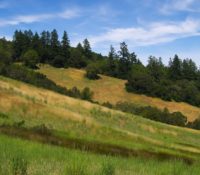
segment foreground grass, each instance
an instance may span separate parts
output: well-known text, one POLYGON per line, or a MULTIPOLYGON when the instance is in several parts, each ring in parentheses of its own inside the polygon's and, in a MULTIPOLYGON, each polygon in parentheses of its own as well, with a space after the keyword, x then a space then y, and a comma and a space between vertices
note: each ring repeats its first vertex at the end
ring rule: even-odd
POLYGON ((69 150, 67 149, 54 146, 46 145, 9 137, 8 136, 0 135, 0 148, 1 152, 0 161, 0 174, 12 175, 15 170, 19 169, 25 169, 27 174, 34 175, 42 175, 46 174, 49 175, 53 174, 66 175, 112 175, 155 175, 190 175, 196 175, 200 172, 200 168, 197 161, 194 165, 188 165, 180 161, 165 161, 147 160, 139 158, 125 158, 106 156, 102 156, 89 153, 85 152, 69 150))
POLYGON ((50 79, 54 81, 58 84, 63 86, 64 87, 73 88, 71 87, 75 86, 81 89, 85 87, 89 87, 94 93, 94 100, 95 100, 101 103, 105 102, 109 102, 113 104, 114 104, 120 101, 125 101, 133 103, 140 106, 145 106, 150 105, 161 109, 168 108, 170 112, 180 111, 181 112, 186 116, 187 116, 189 121, 193 121, 194 120, 200 116, 200 109, 197 107, 195 107, 185 103, 169 102, 164 101, 157 98, 148 97, 143 95, 139 95, 127 92, 124 85, 126 81, 106 76, 101 76, 101 79, 97 80, 89 80, 84 76, 86 71, 82 70, 70 68, 66 69, 60 69, 52 67, 48 65, 44 65, 40 68, 39 72, 45 74, 50 79))

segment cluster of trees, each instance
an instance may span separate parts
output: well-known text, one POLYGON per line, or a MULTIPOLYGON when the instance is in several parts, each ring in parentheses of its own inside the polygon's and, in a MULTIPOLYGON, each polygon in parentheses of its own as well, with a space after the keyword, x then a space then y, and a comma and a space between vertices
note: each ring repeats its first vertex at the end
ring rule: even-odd
POLYGON ((86 38, 83 42, 83 44, 79 43, 75 49, 70 46, 70 41, 68 35, 66 31, 64 31, 61 41, 59 39, 59 35, 55 29, 50 32, 48 31, 43 31, 39 36, 38 32, 34 33, 30 30, 20 31, 15 31, 13 38, 12 44, 13 48, 13 52, 12 56, 14 61, 24 61, 25 65, 31 68, 36 68, 37 63, 48 63, 56 67, 66 67, 70 66, 79 68, 86 67, 89 61, 96 59, 102 55, 92 53, 89 41, 86 38))
POLYGON ((168 124, 178 126, 191 128, 195 129, 200 130, 200 119, 196 119, 196 120, 192 122, 188 122, 187 119, 186 115, 185 117, 181 112, 176 112, 170 113, 168 109, 166 108, 162 110, 159 109, 155 107, 148 106, 140 107, 132 103, 126 102, 119 102, 115 104, 117 105, 113 105, 108 102, 107 102, 103 104, 103 105, 110 108, 120 110, 124 112, 126 112, 147 118, 151 120, 152 120, 168 124))
POLYGON ((155 97, 159 97, 165 100, 172 100, 180 102, 182 101, 193 105, 200 106, 200 72, 195 63, 191 59, 187 59, 181 60, 176 54, 172 60, 171 58, 167 67, 162 62, 161 57, 160 59, 150 56, 146 67, 142 65, 138 66, 134 66, 129 74, 128 78, 128 82, 126 84, 126 88, 129 92, 133 92, 137 93, 144 94, 155 97))
POLYGON ((147 66, 143 65, 134 52, 130 52, 126 43, 125 42, 121 42, 119 51, 116 51, 111 45, 108 56, 103 56, 92 51, 89 41, 85 39, 82 44, 80 43, 75 47, 71 47, 69 38, 66 31, 64 31, 61 41, 59 39, 58 32, 54 29, 52 32, 44 31, 40 34, 34 33, 30 30, 20 31, 16 31, 14 34, 13 41, 9 42, 4 39, 0 40, 0 59, 4 59, 8 62, 22 61, 24 65, 30 68, 37 68, 37 63, 47 63, 57 67, 67 67, 86 68, 86 77, 93 80, 101 78, 98 74, 103 74, 127 80, 126 86, 125 87, 127 91, 141 94, 145 94, 149 96, 158 97, 170 101, 186 102, 196 106, 200 106, 200 71, 194 62, 190 59, 180 59, 176 54, 169 62, 167 66, 163 64, 162 59, 151 56, 149 57, 147 66))

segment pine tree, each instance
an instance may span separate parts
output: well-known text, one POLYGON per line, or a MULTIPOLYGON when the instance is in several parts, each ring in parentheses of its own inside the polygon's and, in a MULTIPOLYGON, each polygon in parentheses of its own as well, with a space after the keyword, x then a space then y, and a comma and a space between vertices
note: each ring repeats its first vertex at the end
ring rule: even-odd
POLYGON ((83 42, 83 47, 84 53, 86 57, 86 58, 91 59, 92 55, 91 47, 89 42, 88 39, 85 39, 83 42))
POLYGON ((116 65, 115 60, 117 56, 116 57, 116 53, 114 48, 111 44, 110 49, 110 51, 108 57, 108 69, 107 67, 108 70, 107 71, 109 75, 114 76, 116 75, 116 65))
POLYGON ((121 42, 123 43, 120 43, 119 59, 118 74, 118 76, 121 78, 126 78, 128 74, 129 70, 130 72, 131 67, 128 58, 129 60, 129 55, 130 55, 129 53, 127 44, 125 42, 121 42))
POLYGON ((182 75, 182 62, 179 58, 178 55, 175 55, 172 61, 170 58, 169 69, 169 77, 174 80, 176 80, 181 79, 182 75))
POLYGON ((70 50, 69 52, 70 46, 70 42, 66 31, 65 30, 62 38, 62 42, 60 43, 62 43, 61 47, 62 51, 62 56, 63 56, 67 59, 65 60, 69 59, 70 55, 70 50))
POLYGON ((56 30, 54 29, 51 33, 51 41, 50 39, 51 47, 50 46, 51 50, 52 59, 55 58, 56 55, 59 55, 59 51, 60 43, 58 39, 58 34, 56 30))

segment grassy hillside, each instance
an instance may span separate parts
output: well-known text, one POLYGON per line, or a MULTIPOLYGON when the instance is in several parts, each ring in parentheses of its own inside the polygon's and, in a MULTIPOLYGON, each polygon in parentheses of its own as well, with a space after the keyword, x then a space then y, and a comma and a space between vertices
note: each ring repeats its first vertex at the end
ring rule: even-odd
MULTIPOLYGON (((144 163, 143 160, 149 160, 148 164, 154 163, 159 166, 173 167, 174 159, 178 159, 178 165, 182 166, 182 161, 193 163, 194 166, 189 166, 194 172, 197 167, 195 165, 200 159, 200 131, 166 125, 145 119, 139 116, 132 115, 112 110, 84 101, 71 98, 43 89, 37 88, 30 85, 6 78, 0 76, 0 112, 3 113, 0 118, 0 126, 15 126, 15 129, 23 122, 23 127, 28 128, 44 125, 48 127, 53 133, 53 137, 59 138, 68 141, 72 141, 69 139, 75 139, 84 146, 88 147, 87 151, 92 152, 96 152, 100 154, 105 153, 105 149, 108 149, 117 155, 123 155, 123 151, 127 152, 130 158, 126 159, 134 162, 138 160, 142 159, 141 167, 144 163)), ((26 134, 19 135, 18 130, 10 130, 8 134, 15 137, 18 136, 30 140, 35 140, 38 142, 44 142, 44 138, 36 136, 32 133, 26 137, 26 134)), ((124 167, 121 169, 129 169, 130 167, 122 163, 125 159, 119 158, 119 162, 114 166, 124 167)), ((32 146, 27 145, 27 151, 33 152, 33 150, 29 150, 32 146)), ((149 174, 150 170, 145 168, 144 173, 149 174)), ((153 166, 150 167, 152 174, 155 170, 153 166)), ((70 145, 60 144, 59 145, 67 147, 70 145)), ((0 145, 4 145, 4 141, 0 141, 0 145)), ((58 156, 59 161, 63 161, 64 160, 58 156)), ((12 156, 12 151, 7 148, 12 156)), ((16 141, 11 141, 12 145, 16 141)), ((5 131, 1 128, 0 132, 5 131)), ((35 162, 39 157, 34 159, 35 162)), ((18 141, 23 145, 22 141, 18 141)), ((118 158, 113 158, 114 161, 118 158)), ((77 146, 76 149, 81 148, 77 146)))
POLYGON ((187 116, 189 121, 193 121, 194 120, 200 116, 200 108, 192 106, 188 104, 184 103, 171 102, 167 102, 157 98, 148 97, 144 95, 140 95, 131 93, 129 93, 125 90, 124 85, 126 81, 106 76, 101 76, 101 79, 97 80, 88 80, 88 79, 84 77, 85 71, 83 70, 75 69, 71 68, 65 69, 58 69, 47 65, 43 65, 39 71, 44 74, 49 78, 56 82, 58 84, 70 88, 74 86, 75 86, 79 88, 89 87, 93 92, 94 90, 94 100, 95 100, 101 103, 105 102, 109 102, 113 104, 114 104, 120 101, 126 101, 134 103, 137 105, 143 106, 150 105, 161 109, 168 108, 170 112, 174 112, 178 111, 182 112, 185 116, 187 116))

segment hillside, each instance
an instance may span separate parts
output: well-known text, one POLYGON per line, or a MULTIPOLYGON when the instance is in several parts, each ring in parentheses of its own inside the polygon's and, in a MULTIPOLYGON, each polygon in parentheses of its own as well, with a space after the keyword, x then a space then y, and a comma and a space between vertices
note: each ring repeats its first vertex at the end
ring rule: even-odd
POLYGON ((56 82, 58 84, 70 88, 75 86, 79 88, 89 87, 94 93, 94 100, 95 100, 101 103, 105 102, 109 102, 114 104, 120 101, 124 101, 131 102, 137 105, 141 106, 145 106, 150 105, 161 109, 168 108, 170 112, 180 111, 182 113, 188 118, 188 121, 192 121, 200 116, 200 108, 184 103, 173 102, 169 102, 156 98, 148 97, 144 95, 140 95, 131 93, 129 93, 125 90, 124 85, 126 81, 115 78, 110 77, 101 75, 101 79, 97 80, 89 80, 84 77, 85 71, 83 70, 71 68, 65 69, 60 69, 52 67, 48 65, 42 65, 38 71, 44 74, 49 78, 56 82))
MULTIPOLYGON (((156 161, 158 159, 164 160, 179 159, 191 163, 196 160, 199 160, 200 150, 200 131, 199 131, 167 125, 151 121, 138 116, 136 116, 112 110, 84 101, 75 99, 65 96, 46 90, 34 87, 17 81, 2 77, 0 77, 0 110, 4 115, 0 116, 1 132, 13 136, 13 129, 14 129, 14 136, 20 137, 31 140, 47 143, 46 137, 38 135, 34 136, 34 132, 27 135, 32 130, 24 132, 23 128, 30 128, 44 125, 54 132, 52 137, 68 141, 68 142, 73 141, 73 145, 80 142, 86 147, 89 152, 96 152, 101 154, 108 153, 125 156, 138 157, 145 159, 155 158, 157 166, 158 165, 163 162, 156 161), (10 125, 15 128, 9 130, 10 125), (19 127, 22 125, 21 131, 19 127)), ((75 149, 82 149, 78 144, 75 149)), ((51 140, 51 137, 47 135, 49 139, 51 140)), ((62 143, 58 142, 62 147, 62 143)), ((170 163, 175 164, 171 160, 170 163)), ((1 142, 0 145, 5 144, 1 142)), ((70 145, 63 145, 69 147, 70 145)))

